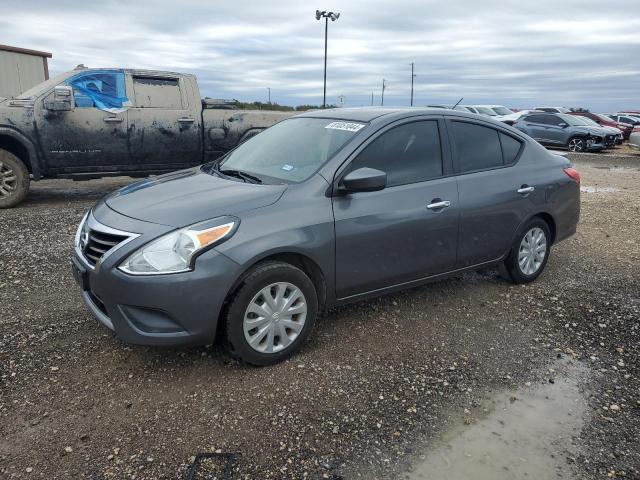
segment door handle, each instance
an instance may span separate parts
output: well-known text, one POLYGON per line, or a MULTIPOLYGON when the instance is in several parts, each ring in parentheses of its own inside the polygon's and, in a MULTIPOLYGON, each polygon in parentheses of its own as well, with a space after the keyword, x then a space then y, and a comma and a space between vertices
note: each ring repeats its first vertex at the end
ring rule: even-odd
POLYGON ((109 123, 119 123, 123 121, 123 118, 119 117, 104 117, 103 120, 104 122, 109 123))
POLYGON ((196 119, 185 117, 178 119, 178 122, 183 123, 194 123, 196 119))
POLYGON ((451 203, 450 201, 443 201, 439 199, 434 199, 431 203, 427 205, 427 209, 434 210, 440 210, 448 207, 452 204, 451 203))
POLYGON ((522 185, 521 188, 518 189, 517 192, 518 193, 522 195, 526 195, 534 191, 535 189, 536 188, 532 186, 522 185))

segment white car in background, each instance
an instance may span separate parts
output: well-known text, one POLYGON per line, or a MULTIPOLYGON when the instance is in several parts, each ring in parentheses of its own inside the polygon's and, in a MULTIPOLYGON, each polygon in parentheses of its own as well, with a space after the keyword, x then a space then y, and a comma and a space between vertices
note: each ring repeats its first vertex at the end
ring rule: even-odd
POLYGON ((506 107, 501 105, 474 105, 473 107, 478 110, 478 113, 482 115, 488 116, 498 121, 502 121, 503 117, 510 115, 514 112, 506 107))

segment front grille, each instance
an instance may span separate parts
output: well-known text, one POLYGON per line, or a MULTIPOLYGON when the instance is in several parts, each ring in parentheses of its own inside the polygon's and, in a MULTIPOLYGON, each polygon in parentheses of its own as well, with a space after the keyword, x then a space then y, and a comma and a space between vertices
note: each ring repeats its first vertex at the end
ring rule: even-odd
POLYGON ((93 266, 110 250, 120 243, 129 238, 128 236, 102 232, 92 229, 88 229, 88 237, 83 249, 83 253, 87 261, 93 266))

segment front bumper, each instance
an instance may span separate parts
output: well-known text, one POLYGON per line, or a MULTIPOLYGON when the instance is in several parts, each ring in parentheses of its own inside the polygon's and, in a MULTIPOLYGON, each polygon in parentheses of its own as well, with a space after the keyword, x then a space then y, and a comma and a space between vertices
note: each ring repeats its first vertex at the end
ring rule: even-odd
MULTIPOLYGON (((240 272, 240 266, 214 249, 208 250, 198 257, 193 271, 164 275, 133 276, 116 269, 119 264, 140 246, 158 236, 144 230, 158 230, 158 225, 141 222, 131 230, 133 220, 125 217, 122 222, 114 222, 118 214, 112 211, 108 213, 109 227, 138 232, 140 236, 107 256, 103 263, 98 262, 94 268, 77 249, 72 260, 72 266, 76 279, 81 287, 83 300, 96 319, 127 343, 147 345, 192 345, 213 343, 216 334, 218 318, 227 295, 240 272)), ((100 223, 107 223, 101 218, 100 223)))

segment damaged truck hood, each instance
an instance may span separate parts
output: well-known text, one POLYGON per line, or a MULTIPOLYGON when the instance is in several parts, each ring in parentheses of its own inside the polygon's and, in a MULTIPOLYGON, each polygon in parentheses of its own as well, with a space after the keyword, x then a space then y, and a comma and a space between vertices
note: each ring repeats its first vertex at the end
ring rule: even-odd
POLYGON ((283 195, 286 185, 266 185, 252 184, 223 178, 202 172, 198 166, 197 168, 170 173, 131 184, 120 189, 106 197, 104 201, 111 209, 123 215, 140 220, 179 228, 224 215, 233 215, 248 210, 263 207, 274 203, 283 195))

